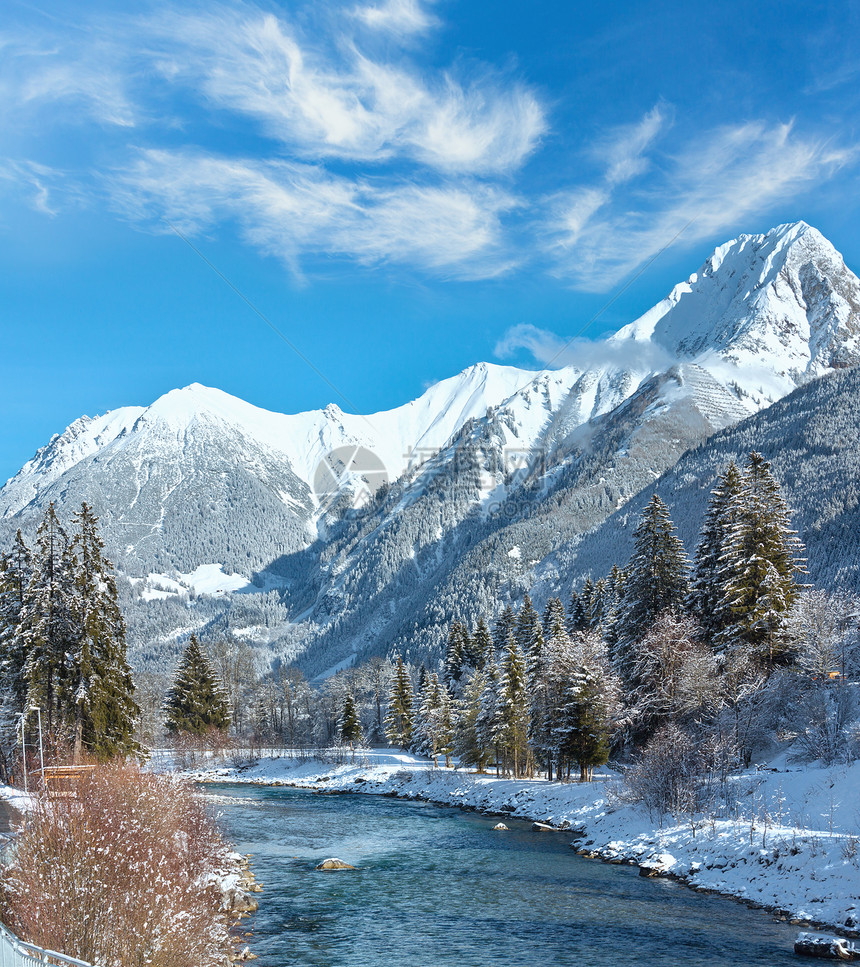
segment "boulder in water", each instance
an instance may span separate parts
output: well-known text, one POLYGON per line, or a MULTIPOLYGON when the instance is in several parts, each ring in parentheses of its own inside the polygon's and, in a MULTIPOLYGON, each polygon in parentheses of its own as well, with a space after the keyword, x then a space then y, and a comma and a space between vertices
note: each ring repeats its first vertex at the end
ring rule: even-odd
POLYGON ((801 932, 795 941, 794 950, 796 954, 822 959, 849 961, 855 961, 860 960, 860 953, 855 946, 846 939, 801 932))
POLYGON ((500 831, 508 831, 509 829, 504 823, 500 822, 493 827, 493 830, 500 831))
POLYGON ((357 869, 356 867, 346 863, 337 858, 328 858, 316 866, 315 870, 320 871, 343 870, 353 870, 357 869))
POLYGON ((674 856, 668 853, 661 853, 659 854, 654 854, 640 862, 639 867, 639 875, 645 877, 664 876, 670 873, 677 861, 674 856))

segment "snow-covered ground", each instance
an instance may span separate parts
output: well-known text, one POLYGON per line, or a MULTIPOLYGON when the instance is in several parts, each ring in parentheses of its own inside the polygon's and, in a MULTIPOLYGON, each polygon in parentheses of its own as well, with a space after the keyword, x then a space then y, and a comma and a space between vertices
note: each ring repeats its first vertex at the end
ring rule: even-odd
POLYGON ((33 800, 32 796, 15 787, 7 785, 0 785, 0 799, 4 800, 18 812, 26 812, 30 807, 33 800))
POLYGON ((615 791, 620 784, 618 775, 606 769, 589 784, 503 779, 459 769, 433 768, 431 762, 388 750, 356 752, 352 762, 337 765, 270 755, 238 768, 215 764, 188 774, 197 781, 288 785, 415 798, 575 828, 575 847, 614 862, 633 862, 679 878, 697 888, 716 891, 779 911, 784 917, 852 933, 860 928, 860 764, 830 768, 779 766, 773 770, 757 771, 738 777, 738 809, 732 819, 683 821, 651 817, 640 807, 621 802, 615 791))

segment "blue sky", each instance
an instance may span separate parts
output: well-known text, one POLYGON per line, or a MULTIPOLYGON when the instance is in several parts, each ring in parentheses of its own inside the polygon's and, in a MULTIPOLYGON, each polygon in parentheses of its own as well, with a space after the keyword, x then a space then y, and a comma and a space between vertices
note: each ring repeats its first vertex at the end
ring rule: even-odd
POLYGON ((364 0, 252 3, 77 3, 7 1, 0 27, 0 320, 3 332, 0 477, 10 476, 43 443, 79 415, 150 402, 171 388, 199 380, 271 409, 295 411, 334 403, 368 413, 418 396, 425 386, 482 359, 540 368, 548 345, 582 331, 594 338, 635 318, 691 272, 724 240, 802 218, 824 231, 856 271, 860 266, 857 178, 860 137, 860 16, 852 3, 591 4, 497 0, 364 0), (322 379, 235 294, 227 278, 326 376, 322 379))

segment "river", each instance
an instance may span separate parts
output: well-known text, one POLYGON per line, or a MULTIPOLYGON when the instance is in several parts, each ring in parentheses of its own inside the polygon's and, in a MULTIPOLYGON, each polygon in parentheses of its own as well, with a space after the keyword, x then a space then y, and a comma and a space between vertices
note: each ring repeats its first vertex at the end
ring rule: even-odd
POLYGON ((569 835, 533 832, 529 823, 506 819, 510 832, 493 832, 496 819, 445 807, 368 795, 323 795, 281 787, 210 785, 205 788, 225 832, 240 852, 253 854, 253 869, 265 888, 256 918, 244 922, 260 967, 307 965, 357 967, 523 967, 647 965, 651 967, 711 967, 798 964, 792 949, 796 929, 725 898, 699 894, 673 881, 641 878, 636 869, 581 858, 570 849, 569 835), (354 872, 314 872, 315 863, 334 856, 361 868, 354 872))

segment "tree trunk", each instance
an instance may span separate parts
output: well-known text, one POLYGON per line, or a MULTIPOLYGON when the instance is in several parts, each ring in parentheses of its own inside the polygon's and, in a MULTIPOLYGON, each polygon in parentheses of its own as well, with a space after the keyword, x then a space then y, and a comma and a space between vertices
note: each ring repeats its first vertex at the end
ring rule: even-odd
POLYGON ((79 702, 76 708, 75 737, 74 744, 74 764, 79 765, 82 751, 83 712, 81 704, 79 702))

